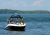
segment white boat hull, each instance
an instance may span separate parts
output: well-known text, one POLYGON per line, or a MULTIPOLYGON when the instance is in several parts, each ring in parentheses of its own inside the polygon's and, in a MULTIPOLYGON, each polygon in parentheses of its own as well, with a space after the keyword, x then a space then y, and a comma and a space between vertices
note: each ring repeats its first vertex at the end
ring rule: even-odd
POLYGON ((26 25, 27 24, 21 25, 13 24, 9 24, 4 28, 6 29, 17 30, 24 30, 26 25))

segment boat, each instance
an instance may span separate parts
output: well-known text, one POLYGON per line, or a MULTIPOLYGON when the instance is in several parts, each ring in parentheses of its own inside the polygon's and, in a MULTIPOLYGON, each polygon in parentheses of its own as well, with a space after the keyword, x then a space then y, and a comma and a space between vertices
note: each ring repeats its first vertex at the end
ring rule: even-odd
POLYGON ((17 14, 16 12, 15 14, 17 14))
MULTIPOLYGON (((26 23, 22 25, 20 24, 14 24, 8 23, 8 24, 5 28, 5 29, 10 30, 25 30, 26 24, 26 23)), ((23 19, 20 15, 13 15, 9 18, 17 18, 23 19)), ((10 20, 11 19, 9 19, 9 20, 10 20)))

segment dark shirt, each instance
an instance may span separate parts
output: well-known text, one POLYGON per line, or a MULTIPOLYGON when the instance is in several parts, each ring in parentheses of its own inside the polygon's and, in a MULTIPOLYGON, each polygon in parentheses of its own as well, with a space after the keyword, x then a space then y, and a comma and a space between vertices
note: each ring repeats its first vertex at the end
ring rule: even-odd
POLYGON ((14 22, 11 22, 12 25, 14 22))
POLYGON ((11 23, 13 20, 10 20, 11 23))

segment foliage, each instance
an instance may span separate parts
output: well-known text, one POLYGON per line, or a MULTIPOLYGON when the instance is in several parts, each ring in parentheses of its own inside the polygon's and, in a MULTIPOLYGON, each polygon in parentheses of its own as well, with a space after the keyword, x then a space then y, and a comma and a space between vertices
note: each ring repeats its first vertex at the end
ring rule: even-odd
POLYGON ((39 10, 27 11, 23 11, 17 10, 5 9, 0 9, 0 14, 13 14, 17 13, 18 14, 50 14, 50 12, 46 10, 39 10))

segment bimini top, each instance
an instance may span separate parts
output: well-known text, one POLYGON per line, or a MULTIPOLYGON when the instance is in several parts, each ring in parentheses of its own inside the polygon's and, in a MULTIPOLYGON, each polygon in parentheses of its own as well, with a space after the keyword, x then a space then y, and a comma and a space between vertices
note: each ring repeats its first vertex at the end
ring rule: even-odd
POLYGON ((21 18, 21 19, 23 18, 19 15, 13 15, 9 18, 21 18))

